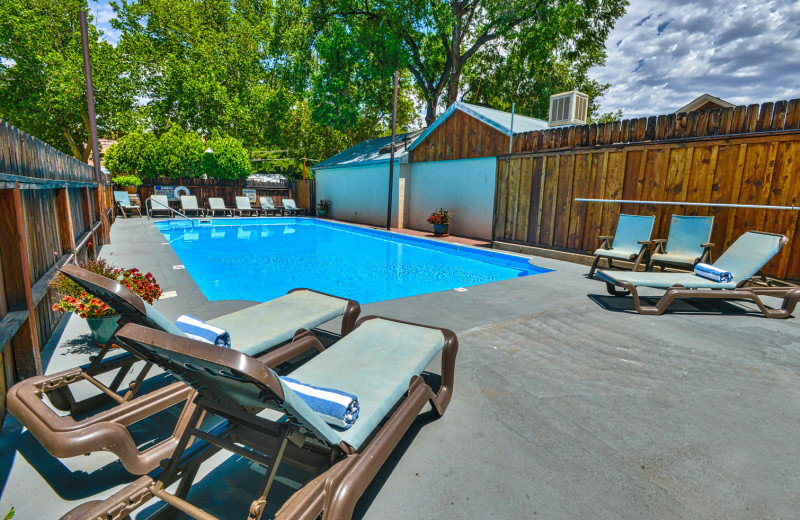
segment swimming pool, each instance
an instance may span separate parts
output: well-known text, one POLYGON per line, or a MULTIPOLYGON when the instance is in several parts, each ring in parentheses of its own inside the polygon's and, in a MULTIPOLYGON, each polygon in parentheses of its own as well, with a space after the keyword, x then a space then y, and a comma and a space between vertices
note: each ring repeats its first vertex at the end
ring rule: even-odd
POLYGON ((265 301, 282 295, 294 288, 303 287, 349 298, 366 303, 476 285, 550 271, 529 264, 525 258, 491 251, 310 218, 195 219, 193 228, 186 220, 161 221, 156 224, 173 248, 192 277, 209 300, 238 299, 265 301))

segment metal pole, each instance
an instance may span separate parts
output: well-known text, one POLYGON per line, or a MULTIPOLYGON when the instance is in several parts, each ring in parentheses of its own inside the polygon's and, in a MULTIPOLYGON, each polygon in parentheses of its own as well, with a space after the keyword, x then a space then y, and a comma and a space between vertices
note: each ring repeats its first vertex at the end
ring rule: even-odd
POLYGON ((82 49, 87 101, 90 136, 93 156, 93 166, 98 184, 97 191, 98 204, 100 208, 98 217, 102 221, 104 230, 103 235, 105 241, 109 240, 110 227, 106 212, 107 205, 106 198, 105 178, 101 171, 95 107, 90 58, 87 22, 86 14, 82 9, 79 13, 79 17, 82 45, 82 49))
POLYGON ((646 201, 628 200, 606 199, 578 198, 573 199, 578 202, 622 203, 652 205, 664 205, 687 206, 720 207, 758 209, 789 210, 800 210, 800 207, 792 206, 779 206, 763 205, 741 204, 715 203, 690 202, 670 201, 646 201))
POLYGON ((391 230, 392 203, 393 193, 393 183, 394 165, 395 149, 396 127, 397 103, 399 76, 399 71, 396 70, 394 74, 393 110, 392 115, 392 125, 390 149, 390 157, 389 170, 390 176, 389 180, 388 201, 386 228, 387 230, 391 230))
POLYGON ((512 109, 510 135, 509 149, 509 153, 513 152, 512 151, 513 139, 514 114, 515 116, 515 103, 512 103, 512 109))
POLYGON ((94 97, 89 49, 88 34, 86 14, 84 11, 79 11, 79 18, 82 44, 83 60, 87 99, 90 136, 93 156, 93 164, 96 178, 99 182, 105 184, 100 167, 100 161, 94 97))

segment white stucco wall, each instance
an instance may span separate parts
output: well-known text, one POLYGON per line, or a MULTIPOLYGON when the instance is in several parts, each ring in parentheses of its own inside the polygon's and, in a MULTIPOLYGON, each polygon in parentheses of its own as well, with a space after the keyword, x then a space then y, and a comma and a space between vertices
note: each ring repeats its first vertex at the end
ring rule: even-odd
MULTIPOLYGON (((379 164, 315 170, 317 200, 326 199, 331 200, 330 216, 335 219, 344 221, 377 226, 385 226, 386 220, 388 196, 389 167, 388 162, 379 164)), ((407 178, 409 174, 409 165, 396 163, 394 173, 392 220, 392 227, 401 227, 406 223, 402 217, 398 222, 398 216, 401 204, 408 201, 408 196, 400 191, 402 186, 408 187, 407 178)))
POLYGON ((450 233, 458 235, 491 240, 495 185, 496 157, 486 158, 412 163, 409 180, 406 227, 414 229, 428 230, 432 227, 426 220, 435 209, 444 208, 454 212, 454 217, 450 226, 450 233))

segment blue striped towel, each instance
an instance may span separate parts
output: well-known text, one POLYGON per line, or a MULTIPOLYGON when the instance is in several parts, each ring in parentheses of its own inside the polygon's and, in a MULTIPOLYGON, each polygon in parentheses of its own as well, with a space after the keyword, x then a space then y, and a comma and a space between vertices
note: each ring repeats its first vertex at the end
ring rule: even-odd
POLYGON ((701 263, 695 264, 694 273, 697 275, 719 283, 726 283, 732 281, 733 277, 732 273, 722 270, 712 265, 701 263))
POLYGON ((280 377, 281 381, 290 388, 314 411, 327 423, 345 429, 350 428, 359 416, 359 404, 357 396, 337 390, 312 386, 287 377, 280 377))
POLYGON ((176 322, 176 326, 190 338, 208 343, 214 344, 221 347, 231 348, 231 339, 229 333, 224 329, 210 325, 201 320, 189 315, 181 315, 176 322))

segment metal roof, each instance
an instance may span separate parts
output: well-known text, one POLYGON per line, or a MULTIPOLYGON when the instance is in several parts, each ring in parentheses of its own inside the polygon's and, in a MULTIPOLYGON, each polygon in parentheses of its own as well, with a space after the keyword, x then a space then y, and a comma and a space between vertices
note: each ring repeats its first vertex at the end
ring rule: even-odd
MULTIPOLYGON (((410 152, 455 111, 459 110, 479 120, 506 135, 510 136, 512 132, 511 127, 512 113, 456 101, 421 134, 409 148, 410 152)), ((549 128, 547 121, 515 114, 513 121, 513 135, 536 130, 543 130, 549 128)))
MULTIPOLYGON (((387 136, 364 141, 345 150, 313 166, 313 170, 383 163, 388 163, 390 155, 389 148, 392 136, 387 136)), ((408 153, 407 144, 411 144, 421 133, 421 130, 402 134, 397 134, 396 141, 395 162, 404 162, 408 153)))

